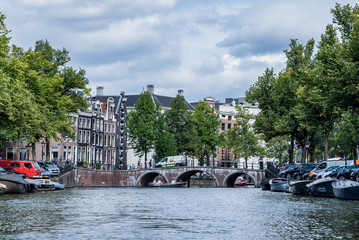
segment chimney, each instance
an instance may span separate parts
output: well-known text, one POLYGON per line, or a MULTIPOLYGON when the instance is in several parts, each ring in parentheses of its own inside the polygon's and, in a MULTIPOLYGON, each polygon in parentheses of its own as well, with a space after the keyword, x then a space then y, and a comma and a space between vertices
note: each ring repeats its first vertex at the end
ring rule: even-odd
POLYGON ((184 91, 180 89, 179 91, 178 89, 178 96, 183 96, 184 91))
POLYGON ((103 86, 99 86, 95 89, 98 90, 96 92, 96 96, 103 96, 104 87, 103 86))
POLYGON ((147 90, 150 94, 154 94, 154 85, 147 85, 147 90))

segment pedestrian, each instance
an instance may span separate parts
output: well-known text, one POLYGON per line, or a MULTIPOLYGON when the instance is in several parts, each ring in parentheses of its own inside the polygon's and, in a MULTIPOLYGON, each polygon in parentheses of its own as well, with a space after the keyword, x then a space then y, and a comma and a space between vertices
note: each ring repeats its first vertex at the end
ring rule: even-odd
POLYGON ((140 169, 140 160, 138 160, 138 169, 140 169))
POLYGON ((152 159, 150 159, 149 164, 149 168, 151 168, 152 164, 152 159))

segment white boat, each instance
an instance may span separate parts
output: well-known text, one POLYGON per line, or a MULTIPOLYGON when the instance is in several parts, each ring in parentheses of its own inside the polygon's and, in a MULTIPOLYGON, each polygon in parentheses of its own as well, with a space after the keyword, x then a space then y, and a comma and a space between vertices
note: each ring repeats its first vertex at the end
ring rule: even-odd
POLYGON ((1 184, 0 182, 0 195, 4 194, 4 193, 6 189, 6 185, 5 184, 1 184))
POLYGON ((269 181, 270 189, 271 191, 276 192, 288 192, 289 190, 289 179, 283 178, 274 178, 269 181))
POLYGON ((341 199, 355 200, 359 200, 359 182, 350 180, 348 179, 344 179, 342 180, 338 180, 332 183, 333 192, 335 197, 341 199))
POLYGON ((21 193, 25 193, 26 189, 27 189, 28 183, 24 180, 20 174, 12 173, 6 171, 0 167, 0 183, 5 185, 6 187, 4 193, 16 194, 21 193))

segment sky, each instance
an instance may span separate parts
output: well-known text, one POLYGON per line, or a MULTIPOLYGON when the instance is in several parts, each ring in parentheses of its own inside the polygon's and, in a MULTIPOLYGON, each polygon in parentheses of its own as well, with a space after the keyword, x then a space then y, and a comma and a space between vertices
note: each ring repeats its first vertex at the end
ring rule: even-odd
POLYGON ((284 68, 286 59, 283 53, 288 47, 291 39, 295 39, 304 44, 313 37, 317 43, 327 24, 332 24, 331 9, 335 7, 335 3, 355 5, 358 1, 302 0, 137 0, 1 0, 0 10, 6 17, 5 24, 10 31, 11 43, 25 49, 34 48, 36 40, 48 40, 55 49, 67 49, 72 60, 67 64, 77 69, 84 69, 94 96, 98 86, 104 86, 104 95, 117 95, 123 91, 127 94, 138 94, 147 89, 148 84, 154 85, 155 94, 175 97, 179 89, 183 90, 185 98, 191 103, 207 97, 214 97, 217 101, 224 102, 226 98, 245 97, 245 92, 264 72, 266 68, 273 68, 277 73, 284 68))

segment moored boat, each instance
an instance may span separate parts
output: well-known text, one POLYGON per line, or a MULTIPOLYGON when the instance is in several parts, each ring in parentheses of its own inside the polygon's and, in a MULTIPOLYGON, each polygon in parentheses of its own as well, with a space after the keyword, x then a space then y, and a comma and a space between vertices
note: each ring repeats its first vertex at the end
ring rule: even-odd
POLYGON ((350 180, 348 179, 342 179, 344 180, 339 180, 335 182, 332 183, 332 186, 334 194, 335 197, 341 199, 355 200, 359 200, 359 182, 350 180))
POLYGON ((6 185, 0 183, 0 195, 4 194, 4 193, 6 189, 6 185))
POLYGON ((270 178, 264 178, 260 183, 261 189, 264 190, 270 190, 270 183, 269 185, 270 178))
POLYGON ((337 180, 332 178, 326 177, 328 178, 319 179, 310 183, 306 185, 308 191, 308 195, 314 196, 317 197, 334 197, 332 183, 336 181, 337 180))
POLYGON ((288 192, 289 190, 289 180, 285 178, 274 178, 269 181, 270 186, 270 190, 274 192, 288 192))
POLYGON ((4 192, 6 195, 7 193, 12 194, 25 193, 26 189, 27 189, 28 183, 24 180, 20 174, 12 173, 6 171, 2 168, 0 166, 0 183, 5 185, 7 187, 6 188, 4 192))
POLYGON ((40 182, 38 189, 40 191, 50 191, 55 190, 55 184, 49 180, 47 179, 41 179, 43 180, 39 180, 39 184, 40 182))
POLYGON ((174 183, 150 183, 149 182, 148 187, 162 187, 166 188, 173 187, 182 187, 186 186, 186 182, 178 182, 174 183))
POLYGON ((307 189, 306 185, 312 182, 311 180, 304 180, 300 181, 290 181, 289 184, 289 191, 293 193, 291 194, 298 195, 307 195, 307 189))

